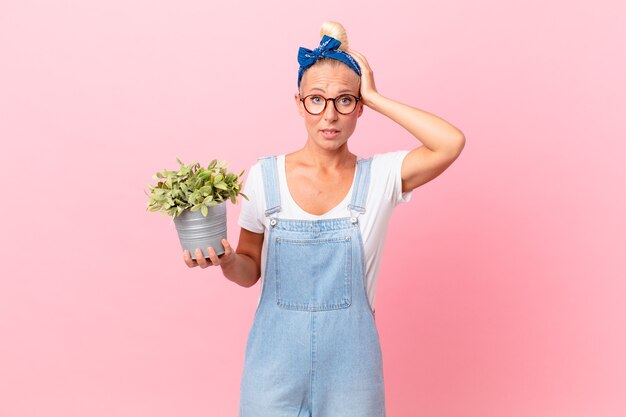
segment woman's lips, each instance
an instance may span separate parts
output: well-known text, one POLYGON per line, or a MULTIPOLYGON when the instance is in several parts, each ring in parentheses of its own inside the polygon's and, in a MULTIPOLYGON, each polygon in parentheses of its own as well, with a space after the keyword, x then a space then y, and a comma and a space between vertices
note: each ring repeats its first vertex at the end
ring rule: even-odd
POLYGON ((337 137, 340 132, 339 130, 333 129, 324 129, 319 131, 321 132, 323 137, 327 139, 333 139, 337 137))

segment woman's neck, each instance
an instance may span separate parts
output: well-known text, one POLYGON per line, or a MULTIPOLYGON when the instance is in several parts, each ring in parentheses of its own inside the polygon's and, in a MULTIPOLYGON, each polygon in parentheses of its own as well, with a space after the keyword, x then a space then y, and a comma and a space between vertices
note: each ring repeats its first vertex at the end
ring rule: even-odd
POLYGON ((342 145, 339 149, 333 150, 326 150, 307 142, 303 148, 291 154, 291 157, 301 160, 307 161, 307 164, 322 169, 338 169, 355 166, 355 156, 349 150, 347 144, 342 145))

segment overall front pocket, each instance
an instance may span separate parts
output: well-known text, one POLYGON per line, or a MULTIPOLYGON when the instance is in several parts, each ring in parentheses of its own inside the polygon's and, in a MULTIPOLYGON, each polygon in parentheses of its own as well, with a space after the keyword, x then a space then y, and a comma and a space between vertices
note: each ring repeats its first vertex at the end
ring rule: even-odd
POLYGON ((275 265, 276 277, 276 297, 278 306, 286 309, 310 311, 319 311, 346 308, 351 305, 351 285, 352 281, 351 260, 352 244, 350 236, 343 236, 334 238, 312 239, 288 239, 276 237, 275 265))

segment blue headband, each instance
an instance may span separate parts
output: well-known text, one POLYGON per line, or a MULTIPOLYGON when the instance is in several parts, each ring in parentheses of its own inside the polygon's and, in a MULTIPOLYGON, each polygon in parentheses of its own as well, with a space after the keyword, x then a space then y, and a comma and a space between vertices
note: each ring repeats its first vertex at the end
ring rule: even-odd
POLYGON ((299 48, 298 55, 298 61, 300 65, 298 73, 298 88, 299 88, 304 71, 314 64, 319 58, 328 58, 340 61, 346 64, 360 76, 361 76, 361 72, 360 67, 351 55, 343 51, 338 49, 341 44, 339 40, 326 35, 325 34, 320 42, 320 46, 313 50, 301 47, 299 48))

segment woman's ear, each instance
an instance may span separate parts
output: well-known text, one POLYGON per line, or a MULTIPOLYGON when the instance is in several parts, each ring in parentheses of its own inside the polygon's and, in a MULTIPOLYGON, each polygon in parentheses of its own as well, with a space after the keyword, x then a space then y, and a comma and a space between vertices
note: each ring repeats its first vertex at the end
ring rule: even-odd
POLYGON ((357 117, 360 117, 362 115, 364 108, 364 106, 361 100, 358 105, 359 107, 357 115, 357 117))
POLYGON ((297 91, 294 95, 294 97, 295 103, 298 109, 300 116, 304 118, 305 116, 304 111, 305 113, 304 107, 303 109, 303 104, 300 100, 300 96, 298 92, 297 91))

